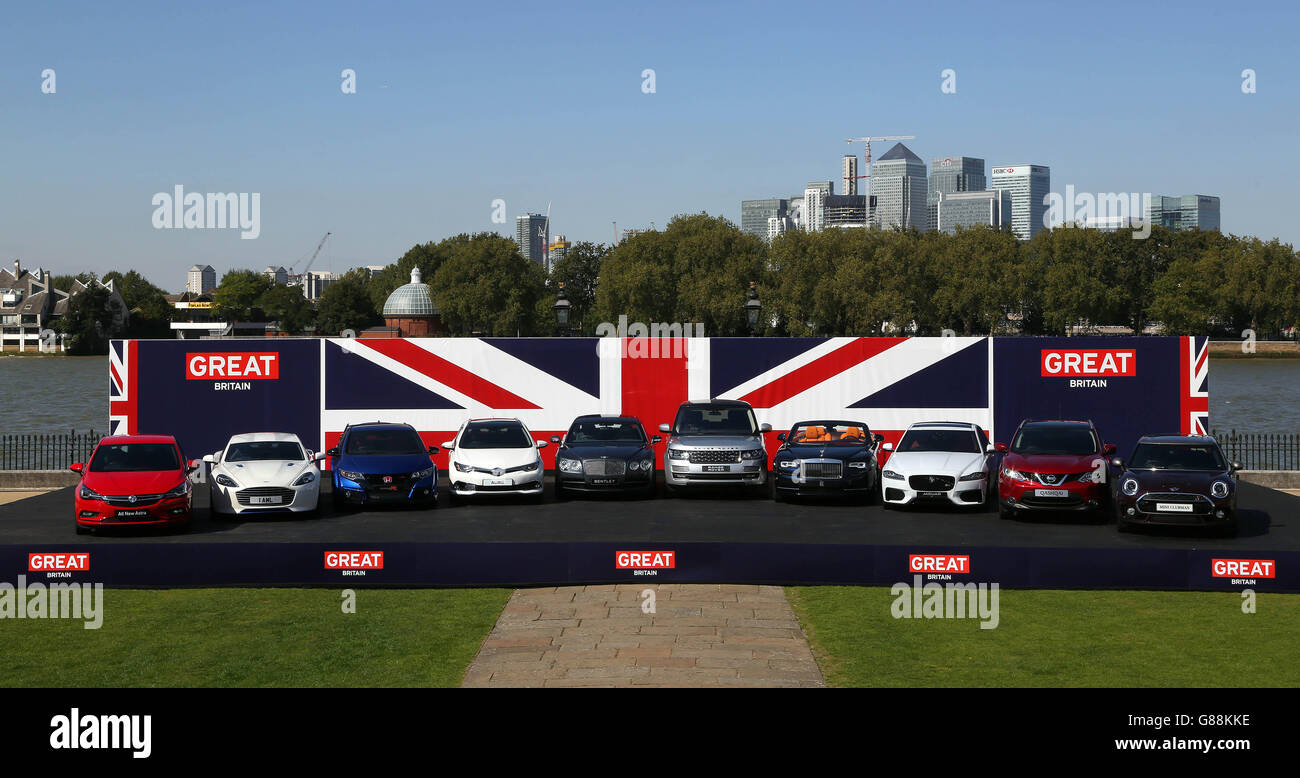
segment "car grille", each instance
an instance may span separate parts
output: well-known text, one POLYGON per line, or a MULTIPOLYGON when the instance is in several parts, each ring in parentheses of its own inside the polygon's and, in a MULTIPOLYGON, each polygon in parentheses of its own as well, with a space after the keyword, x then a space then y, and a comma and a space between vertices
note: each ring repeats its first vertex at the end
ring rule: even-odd
POLYGON ((804 478, 825 479, 836 479, 842 477, 843 470, 843 466, 842 462, 822 462, 806 461, 802 463, 802 470, 804 478))
POLYGON ((626 462, 622 460, 589 459, 583 461, 583 470, 585 475, 592 476, 621 476, 625 474, 626 470, 626 462))
POLYGON ((237 491, 236 498, 238 503, 243 506, 252 506, 252 497, 280 497, 280 502, 266 507, 286 506, 292 503, 294 498, 294 490, 283 487, 253 487, 237 491))
POLYGON ((117 496, 106 496, 105 501, 109 506, 122 509, 132 509, 148 507, 156 503, 164 496, 160 494, 154 494, 152 495, 136 495, 136 502, 130 502, 129 497, 117 496))
POLYGON ((500 470, 502 474, 524 471, 536 471, 536 464, 527 464, 525 465, 506 468, 498 468, 478 467, 476 466, 472 469, 476 472, 493 475, 497 475, 496 470, 500 470))
POLYGON ((723 464, 740 462, 740 450, 717 450, 715 451, 689 451, 689 460, 691 464, 723 464))
POLYGON ((1029 476, 1036 482, 1046 486, 1056 486, 1061 485, 1071 480, 1077 480, 1077 475, 1073 474, 1055 474, 1033 473, 1029 476))
POLYGON ((951 476, 937 475, 916 475, 909 478, 909 485, 913 490, 922 491, 947 491, 952 489, 955 484, 955 477, 951 476))
POLYGON ((1211 502, 1202 495, 1182 493, 1146 493, 1138 499, 1137 506, 1143 513, 1157 513, 1157 503, 1190 503, 1194 506, 1191 514, 1170 512, 1163 514, 1172 518, 1189 515, 1204 515, 1212 512, 1213 507, 1211 502))
POLYGON ((410 472, 405 472, 396 474, 367 474, 365 477, 365 485, 378 488, 387 488, 392 486, 405 484, 411 481, 410 472), (386 483, 385 478, 392 479, 386 483))

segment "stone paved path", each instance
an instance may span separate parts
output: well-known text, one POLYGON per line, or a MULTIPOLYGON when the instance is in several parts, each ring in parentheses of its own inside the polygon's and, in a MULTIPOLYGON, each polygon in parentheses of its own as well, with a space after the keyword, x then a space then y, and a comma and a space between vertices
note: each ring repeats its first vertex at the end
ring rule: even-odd
POLYGON ((524 589, 515 591, 467 672, 463 686, 636 686, 713 687, 824 686, 824 681, 782 587, 750 585, 637 584, 524 589), (654 591, 654 614, 643 612, 643 590, 654 591))

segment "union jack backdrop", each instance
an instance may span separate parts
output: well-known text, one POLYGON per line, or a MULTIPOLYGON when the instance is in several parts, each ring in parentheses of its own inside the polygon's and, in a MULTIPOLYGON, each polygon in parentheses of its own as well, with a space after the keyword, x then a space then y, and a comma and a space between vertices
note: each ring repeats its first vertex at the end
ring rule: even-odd
MULTIPOLYGON (((1092 418, 1107 440, 1124 448, 1145 432, 1202 432, 1208 429, 1208 366, 1206 338, 987 338, 848 337, 840 338, 504 338, 208 340, 198 341, 114 341, 110 354, 110 420, 113 433, 175 433, 189 457, 219 449, 233 433, 289 430, 322 450, 333 446, 348 423, 396 420, 412 424, 431 446, 448 441, 466 418, 519 417, 540 440, 564 432, 574 417, 591 412, 636 415, 654 435, 660 423, 670 423, 681 401, 716 398, 743 400, 753 405, 759 422, 773 425, 768 448, 776 449, 775 434, 804 419, 837 418, 862 421, 895 443, 910 423, 931 420, 974 422, 1002 441, 1023 418, 1092 418), (1122 375, 1083 359, 1070 375, 1047 375, 1046 353, 1130 353, 1132 372, 1122 375)), ((553 448, 542 451, 549 466, 553 461, 553 448)))

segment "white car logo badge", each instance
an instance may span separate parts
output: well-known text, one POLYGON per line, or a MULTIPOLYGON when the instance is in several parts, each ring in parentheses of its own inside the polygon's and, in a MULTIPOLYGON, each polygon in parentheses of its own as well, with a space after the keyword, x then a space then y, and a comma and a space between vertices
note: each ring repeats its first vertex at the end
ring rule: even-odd
POLYGON ((137 496, 133 495, 131 495, 128 499, 129 503, 133 503, 137 502, 137 496))
POLYGON ((492 472, 494 476, 499 476, 503 475, 503 471, 501 468, 497 467, 499 468, 494 468, 492 472))

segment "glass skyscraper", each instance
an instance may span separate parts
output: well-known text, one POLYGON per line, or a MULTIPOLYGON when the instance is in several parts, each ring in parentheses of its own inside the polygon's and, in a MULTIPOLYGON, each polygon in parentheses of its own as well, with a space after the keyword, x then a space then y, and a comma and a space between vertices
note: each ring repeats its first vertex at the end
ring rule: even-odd
POLYGON ((1181 196, 1152 196, 1146 217, 1150 223, 1167 227, 1174 230, 1191 229, 1220 230, 1220 197, 1194 194, 1181 196))
POLYGON ((937 229, 950 234, 955 232, 957 227, 971 227, 980 225, 998 227, 1009 224, 1012 211, 1012 201, 1010 192, 1003 190, 968 191, 967 192, 939 193, 936 207, 937 229))
POLYGON ((783 222, 787 218, 789 201, 781 198, 767 198, 769 199, 745 200, 741 202, 741 232, 766 240, 770 234, 769 225, 770 219, 775 218, 783 222))
POLYGON ((987 180, 985 160, 980 158, 964 157, 931 158, 928 184, 927 207, 927 229, 933 230, 940 229, 937 213, 937 203, 941 193, 945 195, 960 192, 987 190, 987 180))
POLYGON ((992 171, 991 190, 1007 190, 1011 196, 1011 223, 1013 232, 1022 240, 1028 240, 1044 227, 1044 218, 1048 210, 1046 200, 1050 190, 1050 168, 1045 165, 1017 165, 995 166, 992 171))
POLYGON ((927 209, 928 187, 926 167, 923 161, 900 142, 874 162, 871 174, 871 194, 875 201, 874 222, 882 228, 901 227, 922 230, 927 229, 928 213, 927 209))
POLYGON ((520 248, 521 254, 527 259, 541 264, 545 262, 546 251, 549 241, 547 218, 540 214, 530 213, 516 216, 516 241, 520 248))

